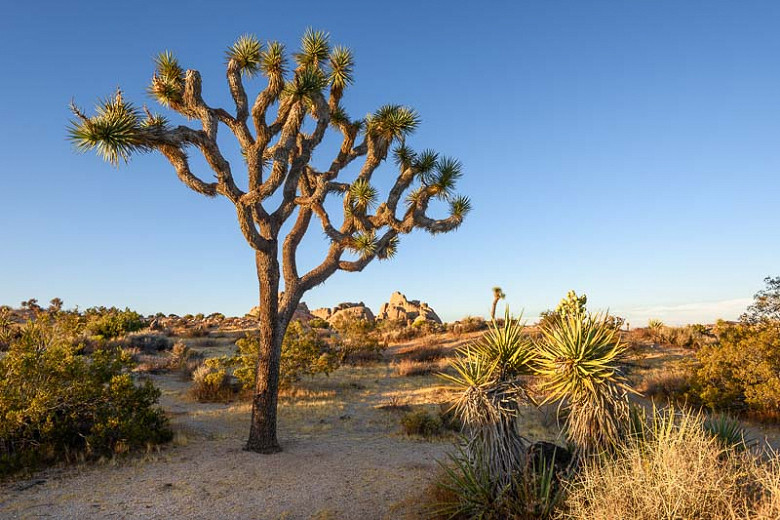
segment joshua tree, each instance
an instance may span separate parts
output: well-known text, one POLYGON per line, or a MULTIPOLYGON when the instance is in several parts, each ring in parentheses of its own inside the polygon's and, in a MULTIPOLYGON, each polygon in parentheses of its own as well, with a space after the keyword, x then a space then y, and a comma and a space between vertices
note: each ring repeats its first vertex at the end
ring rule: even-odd
POLYGON ((501 287, 496 286, 492 288, 493 294, 493 300, 491 308, 491 319, 495 322, 495 313, 497 304, 500 299, 504 299, 506 296, 501 287))
POLYGON ((415 110, 399 105, 386 105, 362 119, 351 119, 340 103, 345 89, 353 82, 353 57, 351 51, 341 46, 331 47, 328 34, 308 29, 302 39, 301 51, 294 54, 294 68, 289 72, 285 48, 280 42, 261 43, 255 36, 243 35, 226 51, 227 84, 236 108, 234 112, 210 106, 203 98, 201 75, 195 70, 184 70, 170 51, 159 54, 148 92, 162 105, 201 125, 199 129, 172 125, 165 117, 137 109, 123 98, 121 91, 97 105, 96 115, 90 117, 74 105, 69 135, 80 151, 94 150, 109 163, 126 162, 134 152, 160 151, 171 164, 182 182, 191 189, 208 197, 222 195, 233 203, 243 236, 254 251, 259 285, 259 333, 261 340, 247 449, 266 453, 280 450, 275 429, 281 343, 291 318, 304 293, 323 282, 337 271, 360 271, 375 258, 390 259, 396 252, 400 236, 419 228, 435 234, 452 231, 459 226, 471 206, 468 197, 454 195, 455 183, 461 175, 461 163, 430 150, 415 152, 404 142, 421 122, 415 110), (296 257, 297 249, 315 216, 330 242, 322 262, 307 273, 299 272, 296 257), (248 180, 245 189, 235 183, 232 166, 218 146, 217 134, 221 124, 227 127, 239 143, 248 180), (341 146, 328 168, 320 170, 310 164, 311 156, 330 128, 341 135, 341 146), (399 170, 384 202, 377 204, 380 196, 371 179, 391 152, 399 170), (216 182, 208 182, 191 170, 187 152, 193 146, 203 155, 216 176, 216 182), (251 102, 243 81, 259 73, 267 78, 264 87, 251 102), (343 220, 334 222, 326 208, 329 195, 343 198, 343 220), (437 199, 449 205, 449 216, 439 219, 429 217, 429 205, 437 199), (280 237, 281 228, 296 214, 287 236, 280 237), (352 164, 351 181, 340 180, 352 164))

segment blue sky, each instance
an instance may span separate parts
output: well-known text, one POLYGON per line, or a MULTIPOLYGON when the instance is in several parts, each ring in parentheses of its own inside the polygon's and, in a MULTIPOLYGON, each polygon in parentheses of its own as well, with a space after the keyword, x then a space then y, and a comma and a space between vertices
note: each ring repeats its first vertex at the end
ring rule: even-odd
MULTIPOLYGON (((419 110, 424 123, 408 143, 416 149, 432 148, 462 160, 466 171, 459 190, 472 198, 474 209, 458 232, 434 237, 421 233, 405 237, 394 261, 371 264, 362 274, 340 273, 304 297, 310 307, 331 306, 341 301, 363 301, 376 309, 395 290, 429 302, 446 319, 487 313, 492 285, 502 285, 513 309, 532 317, 555 304, 570 289, 587 294, 592 308, 607 308, 639 324, 654 316, 673 323, 736 317, 768 275, 780 274, 779 212, 780 174, 780 3, 767 1, 503 1, 475 6, 474 2, 151 2, 14 2, 4 7, 0 25, 0 151, 0 304, 17 305, 22 299, 62 297, 68 306, 126 305, 144 312, 241 314, 255 304, 257 293, 253 254, 240 235, 229 202, 203 198, 181 186, 167 162, 159 155, 141 155, 117 170, 93 155, 77 155, 65 138, 70 99, 88 108, 121 85, 130 100, 155 105, 145 94, 155 53, 170 48, 186 67, 201 70, 207 102, 230 107, 224 76, 224 49, 243 32, 285 42, 293 50, 306 26, 330 31, 333 42, 349 45, 356 55, 356 83, 345 94, 345 107, 357 118, 388 102, 407 104, 419 110)), ((326 244, 316 228, 301 249, 304 265, 314 265, 326 244)))

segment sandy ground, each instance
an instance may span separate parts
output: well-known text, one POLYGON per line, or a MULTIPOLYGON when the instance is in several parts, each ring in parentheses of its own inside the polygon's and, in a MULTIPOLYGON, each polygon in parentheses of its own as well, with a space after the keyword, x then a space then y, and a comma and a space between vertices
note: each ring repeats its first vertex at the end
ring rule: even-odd
POLYGON ((43 471, 28 479, 0 484, 0 518, 60 518, 100 519, 105 518, 344 519, 419 518, 422 514, 414 497, 431 482, 438 470, 437 459, 442 459, 452 443, 453 437, 432 441, 406 437, 399 432, 400 411, 386 408, 387 403, 434 406, 446 400, 448 392, 435 377, 399 377, 391 363, 359 368, 343 367, 330 376, 306 381, 297 395, 284 397, 280 402, 279 437, 285 451, 272 455, 259 455, 241 450, 248 432, 249 408, 247 403, 205 404, 193 402, 185 395, 189 384, 175 374, 151 376, 163 392, 161 404, 170 415, 177 435, 173 444, 157 452, 116 460, 43 471))

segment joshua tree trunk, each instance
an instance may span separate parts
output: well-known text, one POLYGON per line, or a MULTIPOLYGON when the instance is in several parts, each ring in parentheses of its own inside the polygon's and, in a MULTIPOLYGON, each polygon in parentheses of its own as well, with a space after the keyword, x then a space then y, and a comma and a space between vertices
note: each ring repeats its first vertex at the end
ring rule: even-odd
POLYGON ((258 320, 260 345, 253 400, 251 424, 246 449, 250 451, 269 453, 280 451, 276 433, 276 413, 278 398, 278 382, 280 369, 281 347, 286 326, 281 326, 278 306, 279 266, 275 250, 272 254, 256 252, 256 264, 260 290, 258 320))
POLYGON ((490 314, 491 320, 495 321, 495 313, 498 301, 501 299, 505 298, 505 294, 500 287, 493 287, 493 295, 494 295, 490 314))

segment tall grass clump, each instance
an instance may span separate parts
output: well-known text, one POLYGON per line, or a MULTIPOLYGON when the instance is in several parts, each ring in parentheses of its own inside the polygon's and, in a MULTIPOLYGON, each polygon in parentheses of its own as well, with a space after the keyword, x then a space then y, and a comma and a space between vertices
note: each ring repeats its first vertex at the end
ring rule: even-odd
POLYGON ((778 518, 778 461, 777 457, 767 460, 754 453, 725 446, 708 428, 702 415, 688 411, 669 408, 665 410, 653 410, 641 434, 623 441, 618 451, 610 455, 585 459, 576 476, 567 486, 567 497, 560 518, 576 520, 605 519, 662 520, 684 519, 688 520, 763 519, 778 518))

